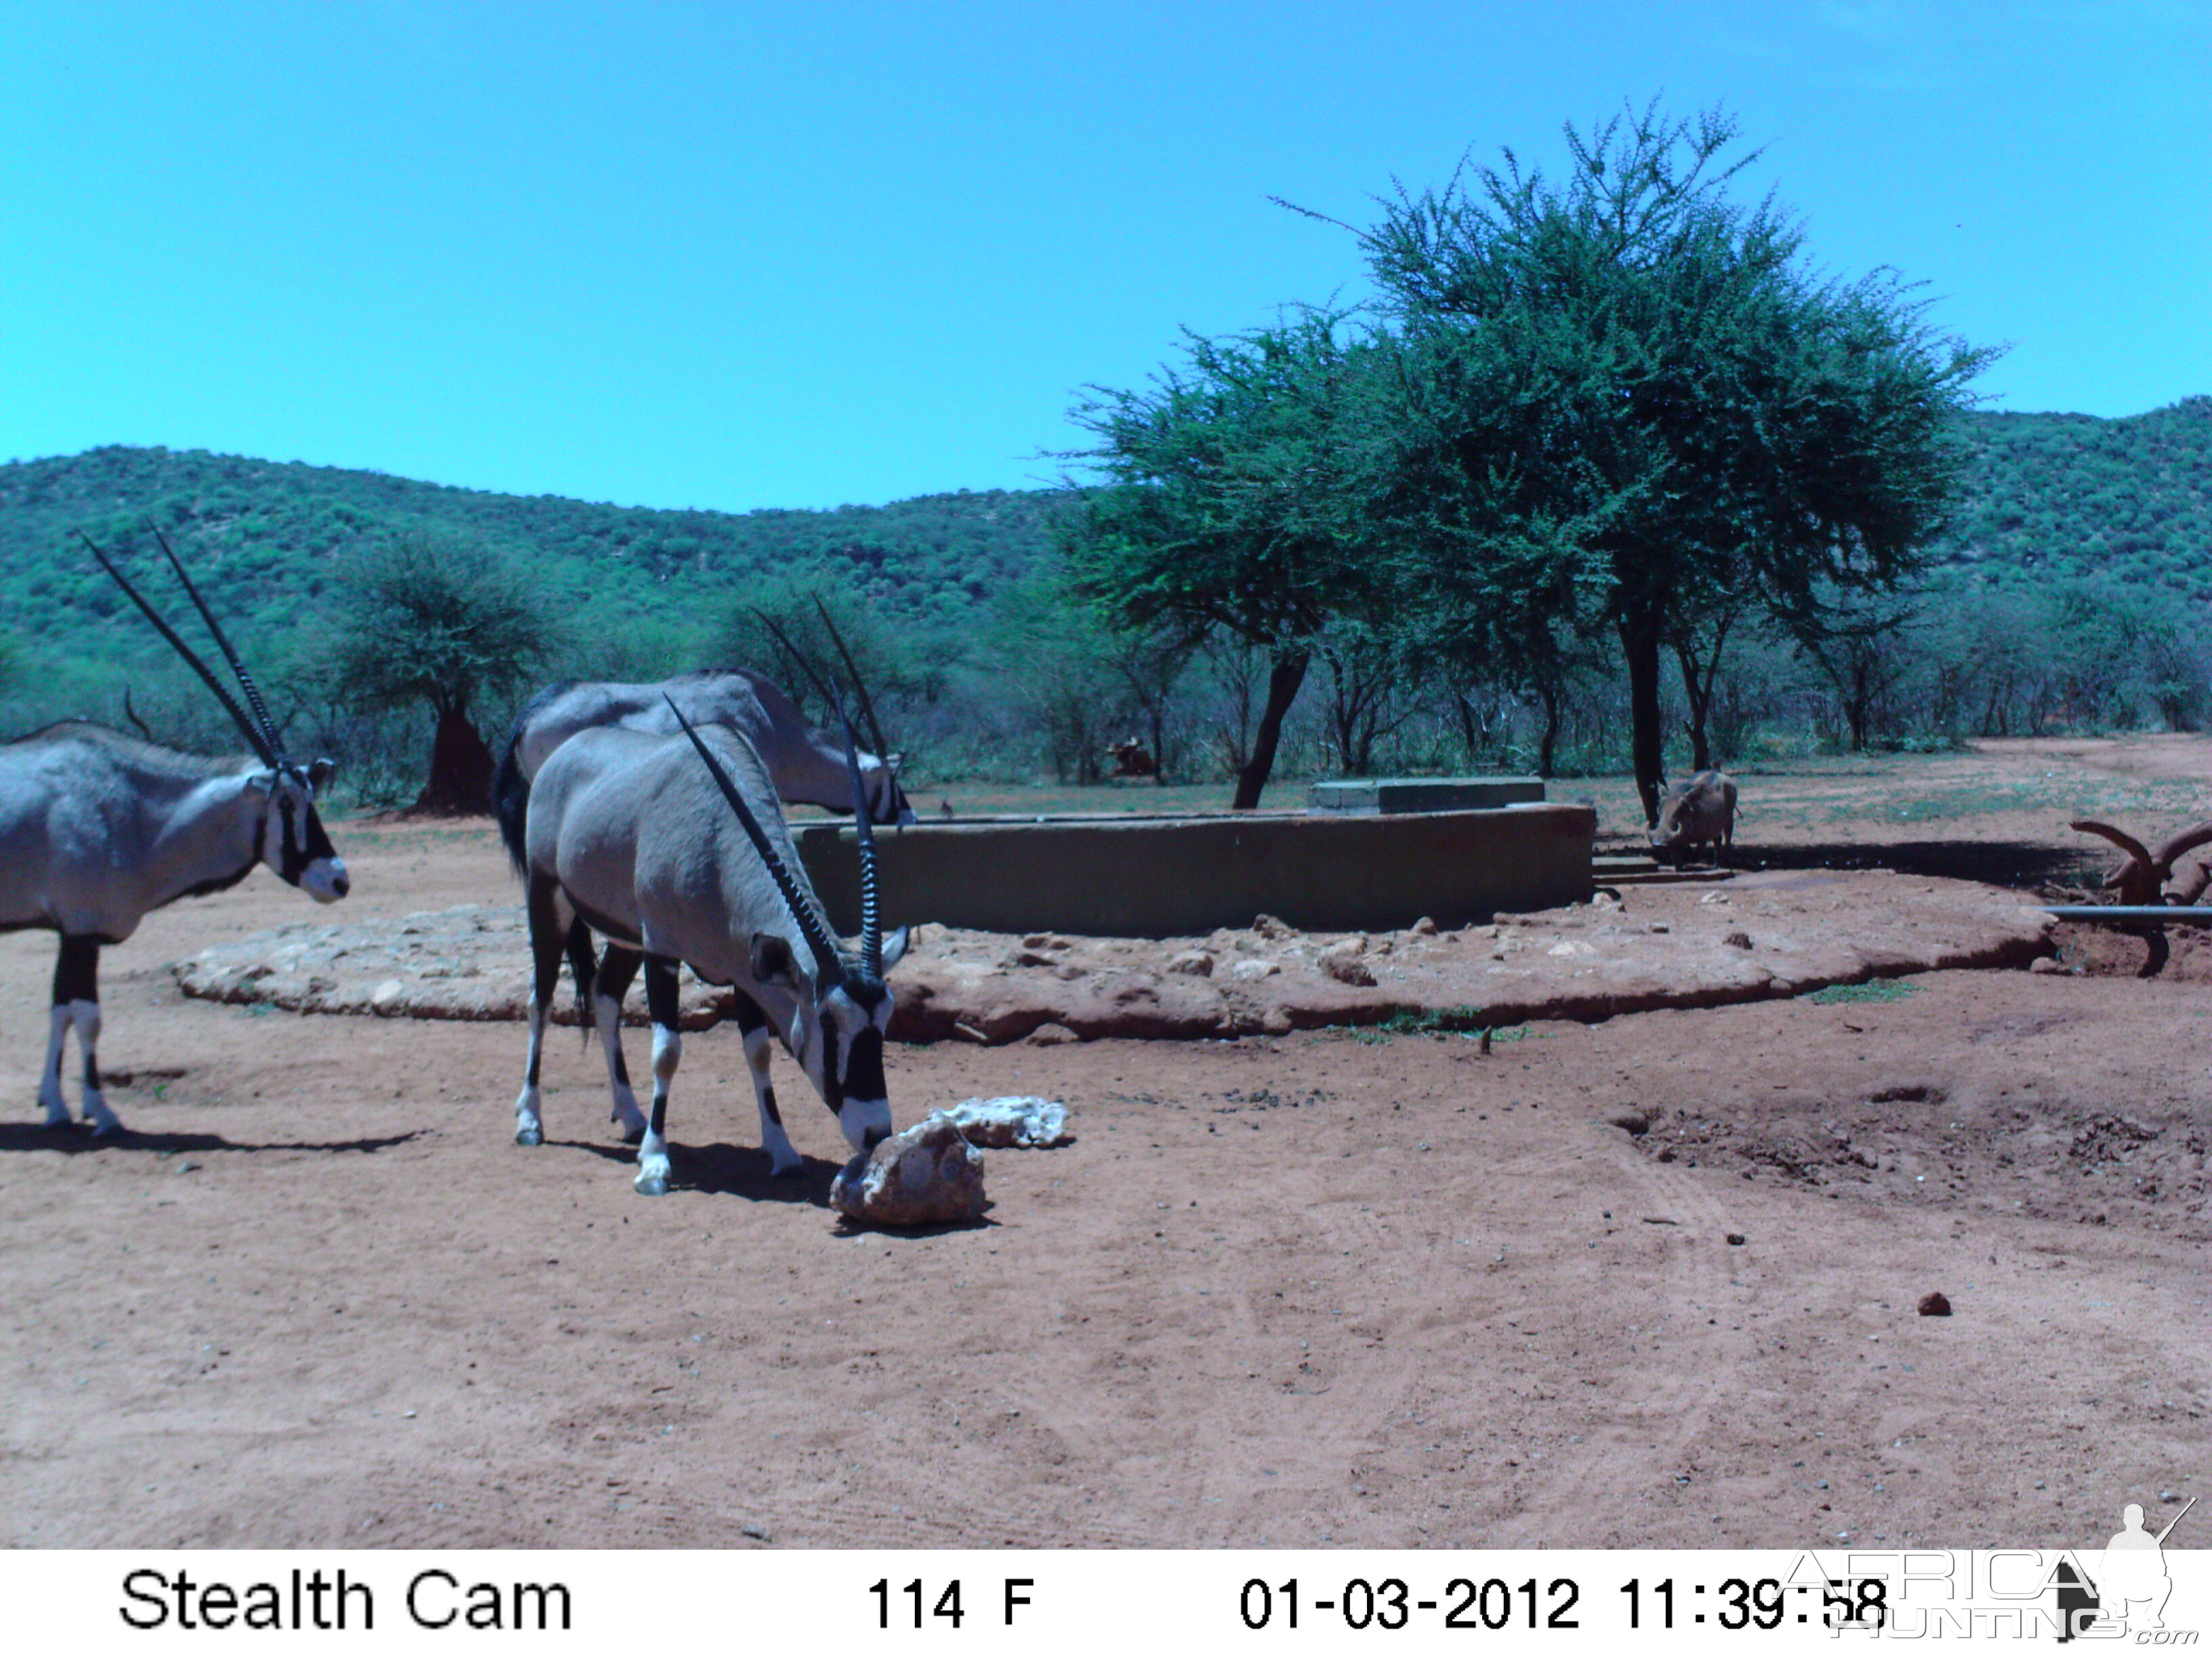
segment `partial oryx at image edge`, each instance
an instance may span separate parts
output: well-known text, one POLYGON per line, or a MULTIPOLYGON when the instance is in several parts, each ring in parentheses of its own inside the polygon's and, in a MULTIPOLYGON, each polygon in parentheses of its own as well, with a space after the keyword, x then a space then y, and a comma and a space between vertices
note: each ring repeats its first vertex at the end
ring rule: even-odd
POLYGON ((0 932, 45 927, 60 934, 46 1054, 38 1096, 49 1127, 70 1121, 59 1077, 65 1036, 75 1028, 83 1062, 82 1117, 101 1135, 122 1127, 103 1097, 95 1050, 102 1024, 96 983, 100 948, 130 938, 145 914, 179 898, 229 889, 261 862, 322 903, 344 896, 349 879, 319 818, 313 796, 333 771, 328 759, 302 767, 288 759, 256 686, 165 538, 161 544, 246 696, 250 714, 99 549, 85 540, 97 559, 216 696, 251 744, 255 759, 216 760, 180 752, 85 720, 62 721, 0 746, 0 932))
POLYGON ((796 1059, 857 1152, 891 1133, 883 1046, 894 1002, 884 977, 907 950, 908 929, 884 939, 878 918, 876 852, 856 754, 848 732, 846 769, 860 839, 862 925, 857 958, 842 954, 785 823, 767 766, 744 732, 724 726, 696 726, 670 701, 675 736, 605 725, 580 731, 551 751, 534 779, 523 824, 501 823, 510 852, 524 872, 534 969, 526 1081, 517 1102, 517 1144, 542 1144, 539 1073, 544 1036, 565 951, 574 968, 579 997, 603 1042, 616 1119, 641 1146, 634 1186, 647 1196, 665 1193, 671 1171, 665 1131, 667 1097, 680 1057, 678 968, 687 964, 702 981, 732 988, 772 1173, 796 1171, 804 1163, 784 1130, 769 1075, 771 1032, 796 1059), (642 965, 653 1033, 653 1094, 649 1120, 639 1113, 620 1047, 621 998, 642 965), (594 969, 589 932, 605 935, 608 947, 594 969))

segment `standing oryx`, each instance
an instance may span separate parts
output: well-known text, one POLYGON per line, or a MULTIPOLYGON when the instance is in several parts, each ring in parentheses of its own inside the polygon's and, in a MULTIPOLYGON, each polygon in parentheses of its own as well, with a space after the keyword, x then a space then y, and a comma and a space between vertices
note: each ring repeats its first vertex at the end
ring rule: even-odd
MULTIPOLYGON (((724 726, 742 733, 767 769, 775 798, 848 811, 854 799, 843 754, 809 727, 789 697, 769 678, 749 669, 696 671, 654 684, 561 682, 539 691, 521 710, 500 761, 494 787, 495 809, 510 847, 518 844, 535 779, 550 756, 580 732, 607 726, 674 737, 685 720, 696 726, 724 726)), ((905 825, 917 822, 889 759, 863 753, 857 756, 868 817, 873 823, 905 825)))
POLYGON ((349 882, 314 809, 313 793, 331 774, 327 759, 303 769, 286 758, 256 687, 165 539, 162 547, 246 696, 251 716, 96 546, 93 553, 221 700, 252 747, 258 763, 211 760, 164 748, 86 721, 61 722, 0 747, 0 931, 46 927, 61 935, 40 1098, 49 1127, 69 1121, 59 1076, 65 1035, 75 1025, 83 1060, 83 1116, 102 1135, 121 1127, 102 1097, 95 1049, 102 1023, 96 989, 99 949, 129 938, 146 913, 184 896, 228 889, 263 862, 324 903, 345 896, 349 882))
MULTIPOLYGON (((798 1060, 857 1151, 865 1151, 891 1133, 882 1047, 893 1003, 884 976, 906 951, 906 929, 884 941, 877 913, 875 849, 866 812, 858 811, 862 877, 862 943, 858 962, 844 958, 802 868, 763 761, 743 733, 724 726, 696 727, 671 702, 677 736, 605 725, 580 731, 550 753, 536 776, 523 825, 501 820, 509 850, 525 872, 534 966, 526 1079, 517 1103, 517 1143, 541 1142, 538 1077, 544 1034, 565 949, 592 986, 592 1014, 605 1045, 616 1115, 629 1138, 642 1135, 635 1188, 648 1196, 665 1193, 670 1173, 664 1125, 668 1092, 680 1055, 678 969, 686 963, 705 981, 735 986, 737 1013, 774 1173, 796 1170, 802 1161, 782 1127, 768 1074, 770 1027, 798 1060), (619 1046, 621 997, 642 963, 653 1034, 654 1091, 649 1122, 640 1117, 619 1046), (609 948, 593 975, 587 927, 606 935, 609 948)), ((848 799, 863 799, 857 757, 848 738, 848 799)))

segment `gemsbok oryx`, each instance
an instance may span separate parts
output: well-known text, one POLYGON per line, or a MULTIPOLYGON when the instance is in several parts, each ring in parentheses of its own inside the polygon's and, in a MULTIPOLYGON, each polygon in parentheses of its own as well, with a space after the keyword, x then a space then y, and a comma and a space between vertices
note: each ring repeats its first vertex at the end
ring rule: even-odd
POLYGON ((254 762, 209 759, 174 750, 87 721, 63 721, 0 746, 0 932, 45 927, 60 934, 47 1051, 38 1097, 51 1128, 70 1121, 60 1079, 64 1037, 75 1028, 83 1062, 82 1117, 101 1135, 122 1127, 103 1098, 95 1050, 101 1027, 96 973, 100 946, 129 939, 145 914, 179 898, 231 888, 261 862, 320 902, 343 897, 349 881, 315 811, 314 794, 333 769, 327 759, 303 768, 287 758, 254 683, 165 539, 161 544, 244 692, 250 714, 88 538, 93 554, 214 692, 253 748, 254 762))
MULTIPOLYGON (((607 726, 669 736, 679 735, 681 719, 696 726, 725 726, 743 734, 767 769, 775 798, 848 811, 854 799, 843 754, 809 727, 791 700, 770 678, 749 669, 697 671, 653 684, 561 682, 540 690, 520 711, 498 765, 494 788, 495 811, 512 848, 526 817, 532 784, 549 757, 580 732, 607 726)), ((857 751, 867 816, 875 823, 905 825, 917 821, 889 759, 857 751)))
MULTIPOLYGON (((906 928, 884 941, 878 920, 875 851, 867 812, 857 810, 862 883, 862 933, 858 960, 843 956, 799 860, 764 763, 744 732, 723 726, 696 726, 671 700, 673 736, 608 725, 579 731, 548 755, 533 781, 524 825, 501 824, 510 852, 525 872, 534 969, 526 1080, 517 1103, 517 1144, 541 1144, 539 1070, 544 1030, 566 951, 576 960, 580 1000, 590 982, 589 1017, 603 1040, 616 1120, 641 1144, 635 1188, 647 1196, 665 1193, 671 1170, 665 1132, 667 1095, 681 1055, 678 969, 687 963, 703 981, 731 986, 773 1173, 796 1170, 803 1162, 784 1131, 769 1075, 770 1030, 799 1062, 855 1150, 864 1152, 892 1132, 884 1068, 884 1038, 894 1004, 884 975, 906 951, 906 928), (620 1000, 641 964, 653 1032, 653 1093, 649 1120, 640 1116, 620 1048, 620 1000), (593 972, 587 928, 606 936, 608 948, 593 972)), ((856 752, 848 739, 848 800, 863 799, 856 752)))

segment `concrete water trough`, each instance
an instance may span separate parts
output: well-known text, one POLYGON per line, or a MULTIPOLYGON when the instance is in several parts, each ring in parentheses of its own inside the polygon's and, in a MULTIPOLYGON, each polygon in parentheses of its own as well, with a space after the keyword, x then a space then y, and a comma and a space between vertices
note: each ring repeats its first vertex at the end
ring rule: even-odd
MULTIPOLYGON (((876 832, 885 925, 924 921, 993 932, 1155 938, 1198 936, 1221 927, 1245 927, 1263 913, 1308 931, 1396 929, 1426 916, 1450 927, 1504 912, 1542 909, 1590 898, 1595 812, 1589 805, 1536 802, 1486 810, 1407 812, 1258 812, 1165 817, 1047 817, 929 823, 876 832)), ((842 933, 858 931, 858 862, 852 826, 795 821, 792 827, 810 877, 842 933)))

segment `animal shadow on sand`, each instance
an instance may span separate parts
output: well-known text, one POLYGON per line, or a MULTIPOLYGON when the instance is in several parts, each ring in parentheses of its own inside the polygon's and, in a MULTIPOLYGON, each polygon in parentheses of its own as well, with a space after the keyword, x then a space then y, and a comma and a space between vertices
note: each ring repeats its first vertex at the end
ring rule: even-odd
MULTIPOLYGON (((670 1192, 689 1191, 757 1200, 827 1206, 830 1185, 842 1165, 811 1157, 804 1157, 803 1170, 781 1177, 771 1176, 769 1155, 763 1149, 717 1142, 707 1145, 672 1143, 670 1192)), ((613 1164, 635 1166, 638 1157, 635 1146, 585 1140, 556 1140, 548 1137, 543 1146, 586 1152, 613 1164)))
POLYGON ((374 1154, 413 1141, 424 1132, 416 1129, 398 1134, 334 1141, 283 1140, 268 1141, 237 1140, 216 1133, 182 1132, 140 1132, 126 1127, 107 1136, 94 1136, 87 1127, 76 1122, 53 1128, 35 1121, 0 1125, 0 1153, 55 1150, 71 1155, 113 1152, 171 1155, 185 1152, 358 1152, 374 1154))
MULTIPOLYGON (((687 1191, 829 1209, 830 1188, 842 1165, 804 1154, 804 1170, 786 1176, 771 1176, 767 1152, 757 1147, 715 1143, 703 1146, 677 1145, 672 1148, 671 1192, 687 1191)), ((910 1237, 998 1226, 986 1216, 971 1220, 897 1228, 840 1217, 836 1237, 849 1237, 883 1233, 910 1237)), ((562 1146, 592 1153, 609 1162, 635 1165, 635 1148, 592 1142, 546 1140, 544 1146, 562 1146)))

